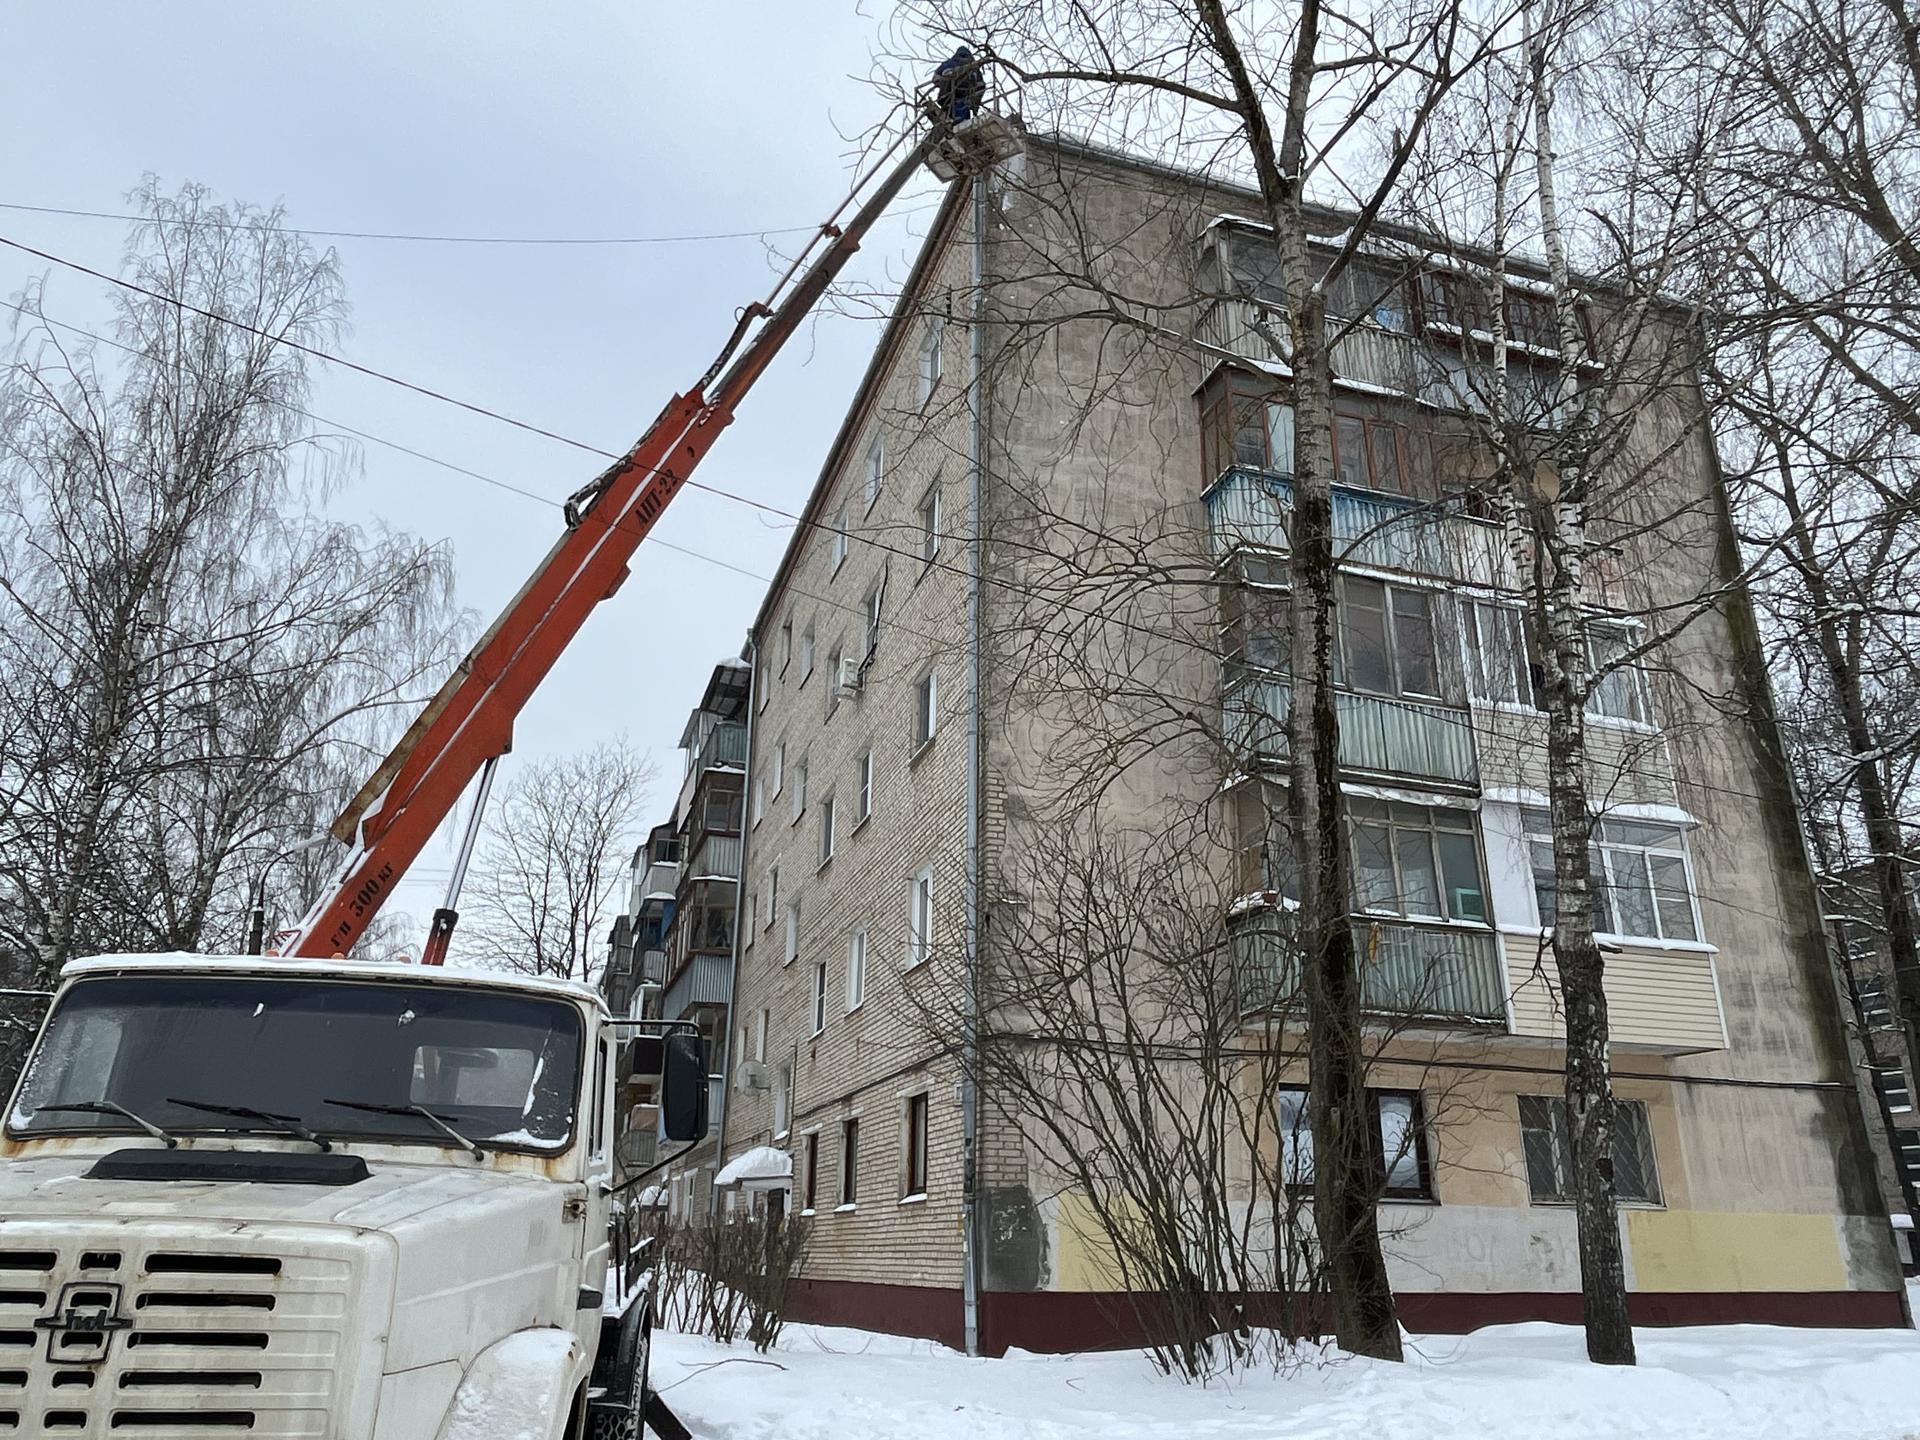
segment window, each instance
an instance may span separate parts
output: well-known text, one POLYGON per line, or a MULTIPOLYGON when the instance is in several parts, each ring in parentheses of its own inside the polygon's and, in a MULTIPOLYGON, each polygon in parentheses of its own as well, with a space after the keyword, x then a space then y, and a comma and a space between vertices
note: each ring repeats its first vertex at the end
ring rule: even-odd
POLYGON ((880 632, 884 595, 884 578, 867 591, 863 604, 864 620, 863 653, 870 660, 876 651, 880 632))
POLYGON ((843 499, 836 510, 833 525, 832 548, 832 569, 835 574, 847 557, 849 546, 849 530, 847 502, 843 499))
MULTIPOLYGON (((1373 1115, 1370 1136, 1374 1178, 1384 1199, 1432 1199, 1431 1167, 1427 1151, 1421 1097, 1418 1091, 1366 1090, 1366 1101, 1373 1115)), ((1314 1149, 1307 1089, 1286 1086, 1279 1091, 1277 1111, 1283 1183, 1292 1186, 1309 1186, 1313 1181, 1314 1149)))
POLYGON ((1910 1112, 1914 1107, 1912 1092, 1903 1069, 1899 1065, 1871 1067, 1875 1083, 1889 1110, 1896 1113, 1910 1112))
POLYGON ((779 871, 777 866, 771 866, 767 872, 767 925, 771 925, 777 908, 779 871))
MULTIPOLYGON (((1697 941, 1700 937, 1690 867, 1682 828, 1676 824, 1610 818, 1599 821, 1589 852, 1597 931, 1614 936, 1673 941, 1697 941)), ((1552 926, 1557 915, 1557 891, 1550 811, 1528 806, 1523 814, 1541 926, 1552 926)))
POLYGON ((787 907, 785 919, 785 936, 784 963, 790 963, 797 958, 799 946, 799 933, 800 905, 796 900, 787 907))
POLYGON ((930 742, 937 728, 938 712, 937 678, 935 670, 929 669, 915 685, 914 743, 917 748, 930 742))
POLYGON ((776 797, 782 792, 785 755, 785 742, 781 742, 773 748, 769 773, 769 783, 770 793, 776 797))
POLYGON ((923 499, 919 507, 920 541, 920 556, 925 561, 932 561, 938 553, 941 536, 942 513, 939 487, 937 479, 923 499))
POLYGON ((908 1198, 924 1197, 927 1193, 928 1169, 928 1094, 923 1092, 906 1098, 904 1121, 904 1152, 903 1197, 908 1198))
POLYGON ((1353 881, 1357 911, 1487 924, 1489 916, 1471 812, 1355 797, 1347 802, 1353 847, 1353 881))
POLYGON ((815 656, 815 630, 813 622, 809 622, 802 634, 800 642, 800 680, 802 684, 813 673, 815 656))
POLYGON ((827 976, 828 968, 826 960, 823 958, 815 961, 813 979, 812 1015, 812 1032, 816 1037, 823 1032, 826 1026, 827 1008, 826 1000, 827 992, 827 976))
POLYGON ((1237 466, 1290 476, 1293 468, 1293 411, 1291 405, 1271 398, 1271 382, 1262 382, 1242 372, 1221 371, 1202 392, 1201 401, 1203 465, 1208 483, 1230 467, 1237 466))
POLYGON ((817 1131, 804 1136, 802 1179, 802 1213, 812 1213, 815 1209, 818 1191, 819 1153, 819 1135, 817 1131))
POLYGON ((803 757, 793 766, 792 805, 792 816, 796 823, 803 815, 807 806, 808 760, 803 757))
POLYGON ((855 821, 856 826, 869 818, 872 812, 873 770, 873 753, 869 748, 855 761, 856 777, 856 794, 855 821))
POLYGON ((918 359, 917 405, 923 406, 929 401, 938 385, 942 371, 942 345, 945 317, 934 316, 929 319, 921 344, 918 359))
POLYGON ((751 822, 757 826, 764 814, 765 800, 765 774, 755 774, 751 795, 751 822))
POLYGON ((1342 646, 1341 683, 1359 691, 1442 699, 1440 655, 1436 632, 1436 608, 1432 591, 1350 576, 1342 578, 1339 624, 1342 646))
POLYGON ((876 501, 883 487, 886 460, 884 436, 876 434, 871 441, 867 452, 864 496, 866 506, 870 509, 876 501))
POLYGON ((763 712, 768 703, 771 687, 771 661, 763 657, 758 670, 758 709, 763 712))
POLYGON ((1636 664, 1620 662, 1620 658, 1637 644, 1633 631, 1627 626, 1595 623, 1588 627, 1588 656, 1596 678, 1589 695, 1586 707, 1589 713, 1644 724, 1652 723, 1644 675, 1636 664), (1603 675, 1599 672, 1607 666, 1614 666, 1603 675))
POLYGON ((754 935, 759 930, 759 891, 750 888, 747 894, 747 904, 749 923, 745 933, 745 945, 752 946, 754 935))
POLYGON ((921 870, 912 880, 910 890, 907 965, 910 969, 926 960, 930 951, 933 915, 932 904, 932 870, 930 866, 921 870))
POLYGON ((792 661, 794 650, 794 626, 791 614, 781 624, 781 672, 783 675, 792 661))
POLYGON ((1233 582, 1224 587, 1222 606, 1222 653, 1231 671, 1247 669, 1276 674, 1289 674, 1291 657, 1290 574, 1286 560, 1244 552, 1233 560, 1233 582))
POLYGON ((1380 491, 1403 496, 1431 496, 1436 490, 1431 439, 1428 431, 1368 415, 1342 413, 1334 416, 1334 482, 1346 488, 1380 491))
POLYGON ((841 1176, 840 1203, 844 1206, 852 1206, 857 1203, 858 1183, 858 1161, 859 1121, 858 1117, 845 1119, 842 1123, 841 1176))
POLYGON ((853 931, 849 938, 846 1006, 849 1014, 863 1005, 868 942, 868 932, 864 926, 853 931))
POLYGON ((1514 608, 1474 600, 1461 605, 1472 697, 1480 701, 1534 706, 1534 686, 1522 612, 1514 608))
MULTIPOLYGON (((1556 1096, 1520 1096, 1519 1105, 1522 1139, 1532 1203, 1565 1203, 1573 1200, 1571 1143, 1565 1100, 1556 1096)), ((1638 1101, 1614 1100, 1613 1154, 1616 1197, 1627 1202, 1657 1204, 1661 1201, 1646 1105, 1638 1101)))
POLYGON ((836 644, 830 652, 828 657, 826 679, 824 687, 826 716, 831 716, 837 708, 840 697, 840 676, 843 651, 840 645, 836 644))
POLYGON ((835 842, 835 823, 836 803, 834 795, 830 792, 822 798, 820 805, 820 863, 824 865, 833 858, 835 842))
POLYGON ((772 1093, 772 1128, 776 1139, 789 1133, 792 1086, 792 1067, 784 1062, 775 1069, 772 1093))
POLYGON ((770 1011, 764 1007, 755 1011, 752 1054, 755 1061, 764 1062, 766 1058, 766 1046, 770 1016, 770 1011))

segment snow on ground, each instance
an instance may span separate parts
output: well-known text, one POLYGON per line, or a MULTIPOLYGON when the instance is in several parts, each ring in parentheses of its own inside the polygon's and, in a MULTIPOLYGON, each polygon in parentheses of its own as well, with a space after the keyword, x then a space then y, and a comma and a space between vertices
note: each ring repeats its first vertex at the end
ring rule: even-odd
POLYGON ((1912 1440, 1920 1435, 1920 1335, 1912 1331, 1833 1331, 1754 1326, 1638 1330, 1639 1367, 1629 1370, 1589 1366, 1577 1327, 1526 1324, 1487 1328, 1468 1336, 1409 1336, 1411 1363, 1399 1366, 1335 1355, 1282 1376, 1265 1373, 1198 1389, 1158 1375, 1138 1351, 972 1360, 934 1344, 841 1329, 790 1325, 771 1356, 678 1334, 656 1334, 652 1359, 654 1384, 699 1440, 1084 1440, 1510 1440, 1912 1440))

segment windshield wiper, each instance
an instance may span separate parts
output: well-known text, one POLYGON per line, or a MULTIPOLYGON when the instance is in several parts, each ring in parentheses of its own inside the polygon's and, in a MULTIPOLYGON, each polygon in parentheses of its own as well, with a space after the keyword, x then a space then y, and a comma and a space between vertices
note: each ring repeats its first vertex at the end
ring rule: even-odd
POLYGON ((34 1112, 44 1111, 118 1115, 130 1121, 152 1137, 163 1142, 169 1148, 177 1148, 179 1141, 176 1137, 117 1102, 103 1100, 95 1101, 37 1105, 34 1112))
POLYGON ((301 1123, 298 1117, 274 1113, 248 1107, 213 1103, 167 1096, 167 1103, 175 1106, 261 1122, 271 1132, 275 1132, 314 1144, 323 1152, 330 1152, 333 1147, 331 1142, 301 1123))
POLYGON ((459 1146, 470 1151, 477 1160, 484 1160, 487 1154, 478 1143, 463 1134, 443 1117, 418 1104, 392 1104, 336 1099, 323 1099, 321 1103, 368 1112, 401 1116, 418 1116, 427 1120, 459 1146))

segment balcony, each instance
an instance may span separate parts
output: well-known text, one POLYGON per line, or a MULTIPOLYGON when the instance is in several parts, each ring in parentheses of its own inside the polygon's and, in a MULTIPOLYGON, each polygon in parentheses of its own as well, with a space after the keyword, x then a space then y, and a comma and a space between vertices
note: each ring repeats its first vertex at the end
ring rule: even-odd
MULTIPOLYGON (((1332 495, 1336 563, 1400 571, 1502 588, 1517 587, 1510 551, 1498 526, 1403 499, 1334 487, 1332 495)), ((1289 550, 1293 481, 1282 475, 1236 466, 1223 473, 1206 491, 1211 554, 1222 559, 1240 545, 1289 550)))
POLYGON ((651 899, 671 899, 677 890, 680 867, 676 861, 652 861, 642 872, 635 898, 639 904, 651 899))
MULTIPOLYGON (((1431 703, 1342 691, 1335 693, 1339 735, 1338 761, 1344 772, 1395 778, 1413 778, 1472 788, 1479 782, 1469 712, 1431 703)), ((1224 700, 1223 736, 1235 754, 1283 759, 1289 752, 1287 729, 1292 685, 1286 679, 1248 675, 1229 685, 1224 700)))
MULTIPOLYGON (((1504 964, 1498 935, 1489 930, 1407 921, 1355 917, 1354 932, 1361 965, 1363 1006, 1372 1014, 1505 1025, 1507 1014, 1504 964)), ((1275 910, 1256 910, 1228 922, 1243 1008, 1248 1012, 1303 1005, 1297 954, 1275 910)))
POLYGON ((706 774, 715 769, 744 772, 747 762, 747 726, 737 722, 724 722, 713 726, 693 749, 687 752, 687 768, 676 806, 676 814, 685 815, 688 805, 706 774))
MULTIPOLYGON (((1458 327, 1436 327, 1437 341, 1372 322, 1329 316, 1326 330, 1332 341, 1330 361, 1334 380, 1362 390, 1391 392, 1441 409, 1485 415, 1490 409, 1491 337, 1476 330, 1471 346, 1472 364, 1463 355, 1458 327)), ((1277 333, 1284 330, 1284 318, 1272 311, 1262 320, 1253 302, 1236 296, 1211 301, 1196 323, 1195 339, 1201 345, 1245 360, 1266 373, 1291 372, 1258 325, 1277 333)), ((1567 416, 1557 405, 1558 359, 1548 351, 1514 342, 1507 353, 1510 411, 1532 425, 1555 429, 1567 416)))
POLYGON ((660 984, 665 980, 666 954, 664 950, 656 948, 640 951, 639 978, 643 983, 660 984))
POLYGON ((693 1008, 705 1005, 726 1005, 729 999, 731 962, 729 956, 722 954, 696 954, 667 987, 662 1001, 661 1018, 668 1021, 684 1019, 693 1008))
POLYGON ((693 849, 693 857, 684 874, 689 883, 712 878, 737 879, 741 871, 743 838, 737 834, 707 833, 693 849))

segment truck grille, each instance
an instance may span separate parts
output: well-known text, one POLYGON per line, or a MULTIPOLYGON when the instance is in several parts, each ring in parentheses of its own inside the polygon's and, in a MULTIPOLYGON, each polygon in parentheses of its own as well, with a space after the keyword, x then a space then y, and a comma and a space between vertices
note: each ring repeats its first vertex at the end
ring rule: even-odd
POLYGON ((210 1436, 317 1437, 330 1434, 342 1382, 353 1268, 350 1259, 230 1249, 231 1235, 209 1245, 174 1237, 150 1240, 122 1227, 83 1243, 62 1242, 42 1248, 11 1225, 0 1238, 0 1436, 135 1436, 145 1440, 180 1440, 210 1436))

